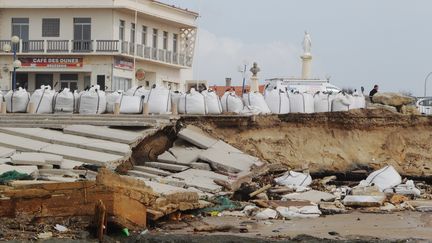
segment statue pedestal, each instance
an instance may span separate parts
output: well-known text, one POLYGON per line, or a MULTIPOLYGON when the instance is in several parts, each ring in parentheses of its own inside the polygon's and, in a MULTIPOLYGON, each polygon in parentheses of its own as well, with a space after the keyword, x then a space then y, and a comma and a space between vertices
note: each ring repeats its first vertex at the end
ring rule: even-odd
POLYGON ((301 56, 302 62, 302 79, 310 79, 311 77, 311 68, 312 56, 309 54, 303 54, 305 55, 301 56))
POLYGON ((259 81, 258 77, 254 76, 252 76, 250 80, 250 92, 258 92, 259 90, 259 81))

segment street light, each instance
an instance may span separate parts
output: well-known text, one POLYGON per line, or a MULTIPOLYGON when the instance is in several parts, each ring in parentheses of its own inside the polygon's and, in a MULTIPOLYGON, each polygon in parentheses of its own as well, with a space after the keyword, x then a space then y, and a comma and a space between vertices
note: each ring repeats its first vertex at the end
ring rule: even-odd
POLYGON ((427 83, 428 79, 432 74, 432 72, 430 72, 430 74, 429 72, 425 78, 424 85, 424 97, 428 96, 427 95, 427 83))
POLYGON ((9 44, 5 44, 3 47, 3 51, 6 52, 10 52, 12 49, 13 53, 13 70, 12 85, 12 89, 13 91, 16 90, 16 70, 20 68, 21 68, 22 64, 21 61, 17 60, 16 51, 17 53, 17 45, 20 41, 20 38, 17 36, 13 36, 11 39, 12 46, 9 44))
POLYGON ((243 66, 239 66, 238 72, 242 73, 243 80, 242 83, 242 97, 243 97, 245 89, 246 76, 246 72, 248 64, 248 63, 245 59, 243 62, 243 66))

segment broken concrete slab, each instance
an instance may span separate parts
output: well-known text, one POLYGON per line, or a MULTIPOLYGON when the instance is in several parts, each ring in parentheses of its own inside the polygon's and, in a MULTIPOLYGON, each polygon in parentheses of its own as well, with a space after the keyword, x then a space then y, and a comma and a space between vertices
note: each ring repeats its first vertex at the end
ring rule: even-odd
POLYGON ((342 214, 347 212, 346 208, 345 207, 341 202, 337 201, 338 202, 320 202, 319 204, 319 208, 324 215, 342 214))
POLYGON ((0 146, 2 146, 8 148, 16 149, 17 151, 26 152, 38 151, 51 144, 31 139, 25 138, 18 136, 11 135, 4 133, 0 133, 0 146))
POLYGON ((134 166, 133 170, 144 172, 160 176, 168 176, 172 175, 172 173, 168 171, 162 170, 156 168, 144 166, 134 166))
POLYGON ((65 158, 60 166, 61 169, 75 169, 73 168, 78 167, 84 164, 85 163, 77 161, 66 159, 65 158))
POLYGON ((204 151, 195 147, 178 147, 176 146, 171 148, 170 147, 169 151, 176 159, 176 163, 181 164, 187 165, 198 160, 199 156, 199 155, 204 151))
POLYGON ((17 150, 9 148, 1 147, 0 148, 0 158, 7 158, 13 155, 16 151, 17 150))
POLYGON ((227 152, 219 149, 211 148, 204 151, 200 154, 199 159, 210 163, 212 168, 216 170, 233 173, 237 173, 243 171, 249 171, 254 164, 258 161, 258 158, 253 157, 249 155, 243 153, 239 153, 227 152))
POLYGON ((160 162, 168 163, 177 164, 177 158, 172 154, 168 151, 165 151, 165 152, 158 156, 157 160, 160 162))
POLYGON ((0 164, 0 175, 7 172, 11 171, 15 171, 14 170, 20 173, 26 174, 30 175, 39 173, 38 172, 38 170, 37 166, 13 166, 4 164, 0 164))
POLYGON ((207 135, 202 131, 193 126, 189 126, 185 128, 184 128, 178 133, 178 137, 191 143, 198 147, 203 149, 207 149, 209 148, 217 142, 217 140, 207 135))
POLYGON ((377 207, 383 205, 384 202, 386 198, 385 194, 381 194, 383 195, 376 195, 372 196, 366 195, 348 195, 344 198, 342 202, 345 206, 360 207, 377 207))
POLYGON ((302 200, 309 201, 314 203, 318 203, 323 201, 327 202, 336 200, 336 196, 332 194, 315 190, 311 190, 309 191, 297 193, 291 193, 283 196, 281 200, 302 200))
POLYGON ((223 150, 222 151, 237 153, 242 153, 242 151, 228 144, 221 140, 218 140, 216 143, 211 146, 211 148, 223 150))
POLYGON ((413 200, 411 201, 407 201, 406 203, 411 206, 415 208, 417 211, 424 212, 432 212, 432 200, 413 200))
POLYGON ((104 140, 99 139, 89 138, 82 136, 67 134, 62 133, 61 131, 57 131, 48 129, 36 128, 1 128, 0 126, 0 131, 9 134, 36 140, 44 142, 68 146, 92 150, 101 152, 112 153, 127 156, 131 155, 131 148, 126 144, 104 140))
POLYGON ((0 158, 0 164, 2 164, 11 163, 11 159, 9 158, 0 158))
POLYGON ((207 163, 193 162, 195 163, 191 163, 190 166, 191 168, 201 170, 211 171, 211 168, 209 164, 207 163))
POLYGON ((176 187, 171 185, 161 183, 149 180, 144 179, 146 185, 152 188, 154 192, 155 192, 162 195, 167 195, 180 192, 184 192, 189 191, 185 189, 180 187, 176 187))
POLYGON ((172 164, 156 162, 145 162, 145 166, 159 169, 171 171, 177 172, 184 171, 190 168, 187 166, 172 164))
POLYGON ((113 129, 106 127, 99 126, 81 125, 73 125, 63 128, 64 133, 94 138, 99 139, 107 140, 131 145, 135 143, 139 140, 143 138, 143 134, 138 132, 134 132, 123 130, 113 129))
POLYGON ((183 188, 187 186, 187 185, 183 180, 176 178, 171 177, 173 176, 170 176, 166 177, 159 177, 155 179, 152 180, 160 183, 183 188))
POLYGON ((127 173, 129 176, 141 178, 150 179, 154 179, 161 178, 157 175, 149 173, 136 170, 129 170, 127 173))
POLYGON ((22 153, 18 153, 11 156, 11 162, 16 165, 36 165, 40 166, 49 165, 56 165, 60 166, 61 165, 63 161, 63 157, 57 155, 44 153, 30 152, 24 152, 22 153))
POLYGON ((221 191, 222 187, 214 183, 214 180, 218 179, 219 180, 223 180, 228 181, 228 176, 223 175, 210 171, 200 170, 194 169, 190 169, 185 171, 172 175, 172 177, 182 179, 189 186, 197 188, 205 192, 215 193, 221 191))

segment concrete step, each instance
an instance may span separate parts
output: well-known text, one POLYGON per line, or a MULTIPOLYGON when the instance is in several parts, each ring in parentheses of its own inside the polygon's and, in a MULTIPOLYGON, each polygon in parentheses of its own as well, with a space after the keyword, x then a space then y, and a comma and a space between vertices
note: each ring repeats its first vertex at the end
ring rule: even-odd
POLYGON ((156 168, 144 166, 134 166, 134 170, 148 173, 160 176, 168 176, 172 175, 172 173, 168 171, 162 170, 156 168))
POLYGON ((128 175, 135 177, 138 177, 148 179, 154 179, 161 178, 157 175, 156 175, 140 171, 134 170, 130 170, 129 172, 128 170, 128 175))
POLYGON ((171 171, 175 172, 179 172, 184 171, 190 168, 188 166, 184 166, 180 165, 172 164, 157 162, 146 162, 145 165, 146 167, 150 167, 158 169, 171 171))

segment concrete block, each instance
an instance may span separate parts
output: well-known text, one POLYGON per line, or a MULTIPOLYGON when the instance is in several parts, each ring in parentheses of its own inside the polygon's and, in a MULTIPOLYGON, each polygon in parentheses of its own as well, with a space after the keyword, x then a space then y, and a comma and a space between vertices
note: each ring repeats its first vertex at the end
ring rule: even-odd
POLYGON ((160 177, 157 175, 152 174, 140 171, 134 170, 129 170, 128 173, 129 176, 144 178, 149 179, 156 179, 160 177))
POLYGON ((185 171, 172 175, 172 177, 182 179, 188 185, 186 186, 194 187, 205 192, 214 193, 221 191, 222 187, 214 183, 215 178, 216 179, 228 181, 228 177, 214 172, 194 169, 190 169, 185 171))
POLYGON ((37 140, 25 138, 18 136, 11 135, 4 133, 0 132, 0 146, 2 146, 8 148, 16 149, 17 151, 26 152, 40 151, 43 148, 49 145, 49 143, 37 141, 37 140))
POLYGON ((207 149, 209 148, 217 142, 217 140, 207 135, 202 131, 192 127, 194 126, 187 126, 189 127, 183 129, 178 133, 178 137, 191 143, 198 147, 203 149, 207 149))
POLYGON ((26 174, 30 175, 39 173, 38 172, 38 170, 37 166, 15 166, 3 164, 0 164, 0 175, 7 172, 11 171, 15 171, 14 170, 20 173, 26 174))
POLYGON ((72 169, 79 166, 83 165, 84 163, 82 162, 66 159, 65 158, 60 166, 61 169, 72 169))
POLYGON ((209 164, 207 163, 193 162, 195 163, 191 163, 190 166, 191 168, 201 170, 211 171, 211 168, 209 164))
POLYGON ((9 158, 0 158, 0 164, 2 164, 11 163, 11 159, 9 158))
POLYGON ((146 185, 151 187, 156 193, 163 195, 167 195, 180 192, 186 192, 189 191, 183 188, 170 185, 161 183, 154 181, 144 179, 146 185))
POLYGON ((332 194, 328 193, 314 190, 310 190, 310 191, 298 193, 291 193, 283 196, 282 199, 285 200, 300 200, 309 201, 314 203, 318 203, 322 201, 326 201, 326 202, 330 201, 334 201, 337 197, 332 194))
POLYGON ((168 176, 172 175, 172 173, 168 171, 162 170, 156 168, 144 166, 134 166, 133 170, 144 172, 156 175, 163 176, 168 176))
POLYGON ((9 148, 1 147, 0 148, 0 158, 6 158, 12 156, 16 151, 17 150, 9 148))
POLYGON ((171 171, 178 172, 183 171, 189 169, 189 167, 187 166, 172 164, 156 162, 147 162, 146 161, 145 166, 159 169, 171 171))
POLYGON ((384 193, 381 195, 370 196, 368 195, 348 195, 344 198, 342 202, 345 206, 360 207, 377 207, 383 205, 384 202, 386 198, 385 194, 384 193))
POLYGON ((166 163, 170 163, 174 164, 178 163, 177 162, 176 156, 175 158, 170 152, 166 151, 162 154, 157 157, 158 161, 166 163))
POLYGON ((101 126, 79 125, 72 125, 64 128, 63 131, 67 134, 71 134, 88 137, 112 141, 120 143, 129 144, 135 144, 138 140, 142 139, 143 135, 142 133, 116 129, 101 126))
POLYGON ((18 153, 11 156, 12 162, 14 164, 23 164, 38 165, 42 166, 47 165, 56 165, 60 166, 61 165, 63 161, 63 157, 58 155, 50 154, 46 153, 26 152, 22 153, 18 153))
POLYGON ((201 153, 199 157, 201 161, 202 160, 207 162, 211 164, 212 168, 222 171, 228 172, 235 173, 243 171, 249 171, 254 163, 258 162, 258 159, 249 155, 242 153, 227 152, 223 150, 214 148, 210 148, 201 153))

